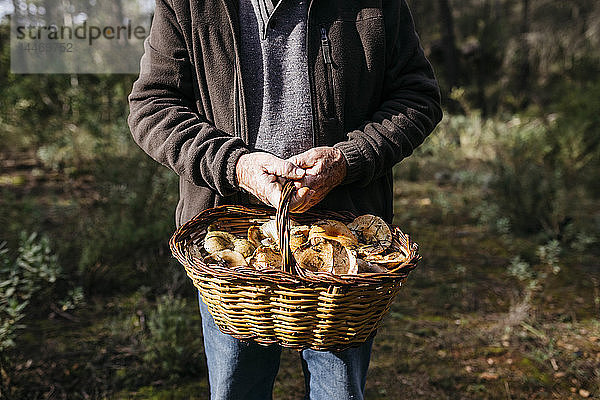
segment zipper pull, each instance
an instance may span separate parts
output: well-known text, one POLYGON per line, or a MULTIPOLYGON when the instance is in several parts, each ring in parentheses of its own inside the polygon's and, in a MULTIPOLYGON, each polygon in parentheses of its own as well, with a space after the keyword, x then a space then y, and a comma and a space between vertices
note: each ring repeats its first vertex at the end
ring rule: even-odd
POLYGON ((329 40, 327 36, 327 31, 325 27, 321 27, 321 42, 322 50, 324 61, 327 64, 332 64, 331 51, 330 41, 329 40))

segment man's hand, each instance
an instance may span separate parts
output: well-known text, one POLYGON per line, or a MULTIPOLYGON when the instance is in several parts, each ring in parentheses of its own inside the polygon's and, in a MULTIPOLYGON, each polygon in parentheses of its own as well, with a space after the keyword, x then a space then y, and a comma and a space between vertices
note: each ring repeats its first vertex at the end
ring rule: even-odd
POLYGON ((339 149, 332 147, 316 147, 288 159, 289 162, 305 170, 305 176, 296 183, 298 190, 298 196, 292 200, 290 207, 294 212, 304 212, 322 200, 333 188, 341 183, 346 176, 347 163, 342 153, 339 149))
MULTIPOLYGON (((238 159, 236 166, 236 175, 239 186, 243 189, 254 195, 264 203, 273 207, 277 208, 280 200, 283 185, 281 184, 287 180, 301 180, 305 175, 305 171, 292 163, 265 152, 256 152, 243 155, 238 159)), ((304 197, 308 192, 308 188, 304 188, 298 190, 295 196, 292 200, 292 204, 304 202, 304 197)))

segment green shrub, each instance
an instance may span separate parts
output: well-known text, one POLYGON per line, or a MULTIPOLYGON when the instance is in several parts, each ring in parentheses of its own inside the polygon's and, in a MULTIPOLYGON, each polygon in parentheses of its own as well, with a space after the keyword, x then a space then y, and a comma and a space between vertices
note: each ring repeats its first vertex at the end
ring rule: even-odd
POLYGON ((144 342, 146 349, 143 357, 147 364, 154 365, 167 376, 186 376, 198 374, 202 369, 202 343, 199 328, 200 324, 197 312, 190 315, 186 300, 169 295, 165 295, 157 299, 156 308, 149 314, 147 324, 149 333, 144 342))
POLYGON ((42 297, 52 290, 61 272, 57 257, 52 251, 47 237, 40 237, 35 233, 28 235, 22 234, 20 244, 17 250, 16 258, 11 259, 5 243, 0 244, 0 314, 2 322, 0 326, 0 354, 17 345, 14 340, 18 337, 18 332, 24 329, 25 325, 20 322, 27 316, 28 306, 38 297, 42 297))
POLYGON ((597 80, 580 85, 566 84, 559 96, 559 100, 555 106, 557 110, 556 123, 548 139, 552 147, 552 152, 548 162, 564 170, 566 187, 570 189, 582 184, 594 197, 600 195, 600 186, 597 182, 600 178, 600 111, 600 80, 597 80))
POLYGON ((548 126, 538 119, 517 124, 511 129, 504 132, 496 147, 496 159, 492 161, 493 178, 490 186, 492 190, 487 200, 498 206, 500 215, 509 218, 511 230, 518 233, 533 234, 542 232, 551 237, 559 237, 570 219, 569 206, 573 200, 575 193, 566 189, 563 165, 557 162, 550 162, 554 148, 549 138, 551 134, 548 126))
MULTIPOLYGON (((118 271, 119 267, 126 266, 128 273, 136 273, 130 266, 145 264, 160 250, 165 250, 169 238, 175 228, 173 212, 176 204, 178 194, 175 176, 172 172, 155 162, 140 151, 128 157, 100 160, 95 171, 100 199, 93 207, 83 208, 79 211, 86 218, 81 218, 77 227, 80 237, 73 250, 79 257, 74 262, 78 267, 78 271, 86 281, 96 279, 91 274, 100 266, 108 266, 119 275, 114 279, 123 280, 122 271, 118 271)), ((151 282, 131 282, 133 287, 151 282)))
POLYGON ((522 233, 545 233, 547 237, 575 240, 576 231, 569 227, 570 223, 587 224, 585 205, 600 194, 597 183, 600 178, 600 87, 600 80, 577 86, 572 84, 564 87, 559 99, 553 107, 556 113, 515 123, 497 134, 496 159, 492 164, 494 173, 492 201, 498 204, 503 214, 509 217, 514 231, 522 233))

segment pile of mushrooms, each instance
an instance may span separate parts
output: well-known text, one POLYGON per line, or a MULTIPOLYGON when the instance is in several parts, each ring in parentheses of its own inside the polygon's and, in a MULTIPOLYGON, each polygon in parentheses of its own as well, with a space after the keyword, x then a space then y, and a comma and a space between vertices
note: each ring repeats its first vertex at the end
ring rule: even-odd
MULTIPOLYGON (((298 266, 313 272, 327 272, 338 275, 353 274, 364 272, 383 273, 399 265, 407 259, 403 253, 391 250, 392 234, 388 224, 377 216, 367 214, 356 218, 347 225, 339 221, 326 219, 317 221, 310 226, 293 222, 290 231, 290 248, 298 266)), ((211 225, 203 241, 204 259, 207 263, 223 263, 230 267, 249 267, 257 270, 281 268, 282 264, 275 219, 263 223, 250 226, 246 238, 241 238, 211 225)))

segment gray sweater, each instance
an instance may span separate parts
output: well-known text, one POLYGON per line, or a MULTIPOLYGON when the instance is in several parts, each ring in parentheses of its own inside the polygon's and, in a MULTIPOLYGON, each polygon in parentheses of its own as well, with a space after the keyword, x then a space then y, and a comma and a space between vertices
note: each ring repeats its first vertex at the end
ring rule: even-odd
POLYGON ((271 0, 239 0, 241 36, 241 65, 247 109, 249 145, 255 149, 267 151, 285 159, 313 147, 312 118, 309 80, 306 47, 307 0, 296 1, 281 0, 275 7, 271 0))

